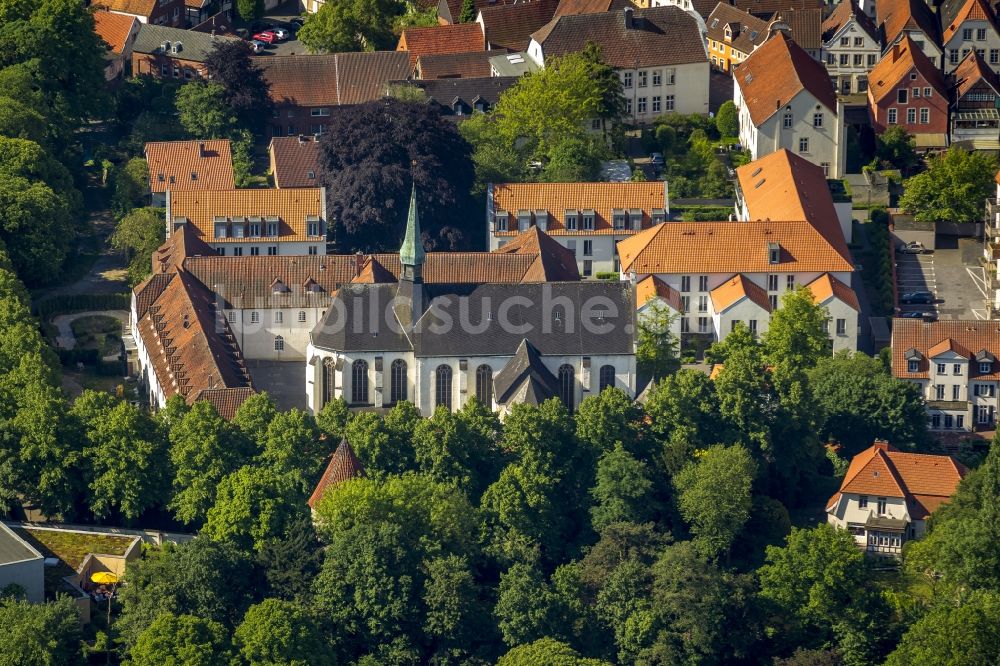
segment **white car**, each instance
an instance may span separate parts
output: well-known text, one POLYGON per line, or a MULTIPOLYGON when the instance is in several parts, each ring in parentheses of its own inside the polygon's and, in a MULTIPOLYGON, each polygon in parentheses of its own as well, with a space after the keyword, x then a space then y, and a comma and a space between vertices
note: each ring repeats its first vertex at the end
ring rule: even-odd
POLYGON ((251 48, 254 53, 259 53, 265 50, 267 45, 263 42, 258 40, 250 40, 249 43, 251 48))
POLYGON ((289 38, 290 34, 288 30, 281 27, 273 26, 269 28, 270 32, 274 33, 278 40, 285 40, 289 38))

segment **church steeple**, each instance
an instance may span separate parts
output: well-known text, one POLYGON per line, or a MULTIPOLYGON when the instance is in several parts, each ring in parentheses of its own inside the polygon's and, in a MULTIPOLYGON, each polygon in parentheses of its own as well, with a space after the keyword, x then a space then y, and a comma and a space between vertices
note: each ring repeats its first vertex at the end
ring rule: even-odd
POLYGON ((421 239, 421 234, 416 197, 415 182, 412 187, 405 234, 400 251, 400 260, 403 270, 402 278, 417 282, 421 280, 421 270, 426 256, 421 239))

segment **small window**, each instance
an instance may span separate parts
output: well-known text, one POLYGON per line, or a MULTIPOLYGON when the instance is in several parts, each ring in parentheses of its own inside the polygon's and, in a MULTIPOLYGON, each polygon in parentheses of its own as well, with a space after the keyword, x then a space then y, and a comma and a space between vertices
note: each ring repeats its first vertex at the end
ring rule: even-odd
POLYGON ((919 361, 915 360, 909 360, 908 363, 908 372, 915 373, 919 371, 919 361))
POLYGON ((435 372, 435 407, 443 406, 451 412, 452 406, 452 370, 450 366, 446 365, 439 365, 435 372))
POLYGON ((846 319, 836 319, 836 334, 839 336, 846 336, 846 319))
POLYGON ((801 137, 799 140, 799 153, 809 153, 809 137, 801 137))
POLYGON ((284 340, 282 336, 279 335, 274 338, 274 351, 284 351, 284 340))
POLYGON ((816 128, 823 128, 823 114, 820 112, 818 112, 813 114, 813 126, 816 128))
POLYGON ((897 92, 897 103, 902 104, 906 104, 908 101, 908 89, 898 89, 897 92))
POLYGON ((311 170, 307 172, 307 178, 310 180, 315 180, 316 176, 315 171, 311 170))
POLYGON ((982 374, 986 374, 991 372, 991 362, 979 362, 979 372, 982 374))
POLYGON ((938 363, 937 366, 937 374, 942 375, 946 374, 946 365, 942 363, 938 363))
POLYGON ((877 510, 879 515, 885 515, 887 511, 887 499, 883 497, 879 497, 877 501, 877 510))
POLYGON ((863 509, 868 507, 868 495, 860 495, 858 501, 859 508, 863 509))
POLYGON ((260 315, 259 311, 251 311, 251 323, 259 323, 260 321, 260 315))
POLYGON ((275 324, 279 324, 283 323, 283 313, 280 309, 274 312, 273 318, 275 324))
POLYGON ((897 123, 897 109, 893 108, 889 108, 887 115, 887 121, 889 125, 893 125, 897 123))
POLYGON ((956 364, 958 363, 954 364, 953 365, 953 375, 961 375, 962 373, 962 364, 956 364))

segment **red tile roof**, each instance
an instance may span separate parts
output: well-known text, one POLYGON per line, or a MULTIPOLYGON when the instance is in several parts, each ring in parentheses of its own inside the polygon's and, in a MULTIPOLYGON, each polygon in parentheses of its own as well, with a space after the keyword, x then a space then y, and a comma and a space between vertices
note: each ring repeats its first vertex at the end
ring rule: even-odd
POLYGON ((779 32, 750 54, 733 74, 754 125, 760 126, 801 92, 806 91, 831 112, 836 113, 836 96, 829 76, 824 66, 815 60, 798 45, 779 32))
POLYGON ((269 148, 275 186, 279 188, 302 188, 315 187, 317 182, 318 143, 312 136, 302 136, 300 137, 276 137, 272 138, 269 148))
POLYGON ((954 35, 961 27, 964 22, 969 20, 976 21, 984 21, 990 24, 994 32, 997 32, 996 23, 996 18, 994 13, 984 0, 967 0, 951 23, 944 28, 942 37, 944 45, 948 43, 954 35))
POLYGON ((500 6, 484 7, 481 11, 481 20, 484 27, 485 38, 491 49, 506 49, 517 52, 527 50, 532 34, 552 20, 561 0, 530 0, 530 1, 500 6))
POLYGON ((574 252, 555 241, 535 225, 493 252, 497 254, 513 254, 534 256, 535 259, 520 281, 525 282, 575 281, 580 279, 574 252))
POLYGON ((385 85, 388 81, 406 79, 412 67, 407 54, 393 51, 309 55, 261 56, 253 58, 256 66, 260 68, 269 84, 271 97, 275 103, 305 107, 316 107, 361 104, 384 96, 385 85))
POLYGON ((492 185, 492 198, 495 212, 506 211, 514 224, 519 210, 537 211, 543 210, 548 212, 546 232, 550 234, 565 232, 565 215, 567 210, 583 211, 594 210, 594 231, 584 232, 589 235, 603 232, 627 235, 636 232, 629 229, 613 230, 613 211, 617 209, 627 211, 637 209, 642 211, 642 229, 651 226, 651 210, 667 208, 667 197, 666 184, 660 181, 615 183, 603 182, 553 183, 502 183, 492 185))
POLYGON ((731 5, 719 2, 706 20, 708 39, 729 44, 733 48, 745 54, 751 53, 755 47, 764 42, 767 37, 767 22, 731 5), (729 25, 731 37, 726 39, 726 29, 729 25))
POLYGON ((813 295, 814 300, 818 305, 822 305, 832 298, 836 298, 860 313, 860 306, 855 292, 847 285, 828 273, 824 273, 807 285, 813 295))
POLYGON ((869 74, 869 96, 877 103, 889 95, 895 95, 900 82, 915 68, 934 88, 936 94, 947 97, 947 92, 942 74, 938 69, 908 35, 904 35, 903 39, 891 47, 869 74))
POLYGON ((646 9, 632 10, 631 27, 626 27, 626 10, 591 14, 565 15, 557 17, 532 35, 532 39, 542 45, 544 59, 581 51, 589 41, 600 46, 605 63, 615 68, 629 68, 689 64, 707 62, 707 55, 699 26, 694 18, 678 6, 663 6, 646 9))
POLYGON ((153 14, 157 7, 159 0, 100 0, 93 5, 99 9, 105 9, 109 11, 145 17, 147 18, 153 14))
POLYGON ((824 0, 735 0, 731 3, 739 8, 760 17, 770 19, 775 13, 791 9, 821 9, 824 5, 824 0))
POLYGON ((737 274, 711 291, 710 295, 713 305, 713 310, 717 313, 722 313, 730 307, 745 298, 756 304, 767 312, 771 311, 770 301, 767 292, 762 288, 741 274, 737 274))
POLYGON ((435 54, 466 53, 476 51, 485 51, 485 41, 481 26, 477 22, 470 23, 408 28, 402 31, 396 50, 408 52, 410 65, 413 66, 419 56, 435 54))
POLYGON ((127 40, 138 20, 136 17, 104 11, 94 11, 95 30, 102 40, 110 46, 112 51, 117 54, 123 53, 127 40))
MULTIPOLYGON (((960 353, 972 361, 979 352, 984 351, 1000 359, 1000 324, 993 321, 967 320, 952 320, 933 322, 924 322, 912 319, 894 319, 892 334, 892 368, 894 376, 905 379, 928 378, 930 356, 941 352, 942 342, 965 351, 960 353), (920 356, 917 372, 909 372, 906 355, 911 350, 916 350, 920 356)), ((980 374, 978 363, 972 362, 969 368, 970 378, 989 380, 1000 380, 1000 361, 993 361, 990 372, 980 374)))
POLYGON ((567 15, 592 14, 594 13, 615 12, 628 7, 637 7, 629 0, 560 0, 554 15, 556 17, 567 15))
POLYGON ((975 50, 971 50, 955 69, 953 73, 953 84, 955 91, 955 103, 960 103, 963 97, 981 81, 985 81, 993 90, 995 94, 1000 94, 1000 77, 987 65, 983 59, 975 50))
POLYGON ((457 77, 465 78, 488 77, 492 76, 489 58, 499 53, 495 51, 478 51, 466 53, 450 54, 432 54, 420 56, 417 60, 415 67, 415 75, 420 79, 452 78, 457 77))
POLYGON ((906 498, 911 518, 923 519, 952 495, 968 472, 967 468, 952 457, 945 455, 933 455, 901 452, 885 442, 876 441, 874 445, 853 458, 839 490, 826 505, 831 509, 843 493, 900 498, 906 498))
POLYGON ((879 0, 876 8, 878 25, 882 28, 885 45, 895 42, 903 31, 920 31, 936 45, 940 45, 938 25, 933 13, 924 0, 879 0))
POLYGON ((831 14, 822 24, 823 40, 831 40, 842 27, 852 20, 870 37, 878 43, 880 39, 878 30, 869 16, 858 8, 856 0, 844 0, 839 3, 831 14))
POLYGON ((275 240, 304 242, 316 241, 316 237, 308 235, 307 216, 322 218, 324 207, 322 188, 274 188, 270 189, 243 189, 169 192, 168 210, 171 226, 177 218, 186 219, 207 242, 244 243, 260 243, 262 238, 240 237, 215 238, 215 217, 235 218, 275 216, 279 218, 279 237, 275 240))
POLYGON ((307 502, 308 506, 313 510, 328 488, 353 478, 366 476, 363 465, 346 439, 343 439, 331 456, 328 465, 307 502))
POLYGON ((206 190, 222 190, 235 188, 232 161, 231 145, 229 139, 216 139, 214 140, 203 140, 152 142, 145 144, 145 154, 148 166, 150 190, 155 193, 163 193, 167 191, 206 190))
POLYGON ((814 9, 788 9, 780 11, 775 15, 774 20, 782 20, 789 26, 792 39, 805 50, 819 50, 823 44, 822 35, 823 9, 816 8, 814 9))
POLYGON ((680 312, 681 306, 680 294, 674 289, 668 285, 655 275, 649 275, 636 283, 636 300, 637 308, 641 308, 655 297, 661 298, 675 310, 680 312))

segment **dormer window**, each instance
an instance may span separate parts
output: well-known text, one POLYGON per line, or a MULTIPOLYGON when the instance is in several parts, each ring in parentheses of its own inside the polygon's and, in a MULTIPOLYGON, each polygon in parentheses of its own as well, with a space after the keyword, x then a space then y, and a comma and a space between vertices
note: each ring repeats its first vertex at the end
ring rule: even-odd
POLYGON ((323 235, 322 222, 318 216, 307 216, 306 219, 307 235, 316 237, 323 235))
POLYGON ((568 230, 575 231, 578 229, 579 221, 579 211, 575 209, 567 209, 564 214, 564 227, 568 230))
POLYGON ((245 226, 246 218, 240 217, 234 217, 232 221, 232 236, 235 238, 243 238, 245 235, 245 226))
POLYGON ((547 230, 548 215, 548 211, 543 209, 539 209, 534 212, 535 218, 535 222, 538 227, 543 231, 547 230))
POLYGON ((497 211, 494 215, 495 231, 500 232, 504 232, 508 231, 508 226, 509 214, 505 211, 497 211))
POLYGON ((908 360, 908 372, 915 373, 919 371, 919 360, 908 360))
POLYGON ((280 221, 277 216, 268 216, 265 218, 266 228, 266 236, 275 237, 279 235, 280 221))
POLYGON ((653 224, 659 224, 665 222, 666 215, 665 214, 665 209, 659 208, 654 208, 651 212, 651 219, 653 224))
POLYGON ((992 371, 992 366, 991 362, 987 361, 983 361, 979 363, 979 372, 982 374, 988 374, 992 371))
POLYGON ((214 219, 215 238, 224 238, 228 237, 228 221, 227 217, 217 216, 214 219))
POLYGON ((248 229, 248 237, 261 237, 262 222, 262 218, 255 216, 249 218, 248 229))
POLYGON ((518 231, 525 231, 529 228, 531 220, 531 214, 529 210, 519 210, 517 214, 518 220, 518 231))
POLYGON ((271 285, 272 293, 277 294, 288 293, 290 290, 280 279, 276 278, 271 285))
POLYGON ((626 213, 624 209, 613 209, 612 213, 613 221, 613 229, 620 230, 625 228, 626 218, 626 213))
POLYGON ((629 223, 630 229, 635 230, 639 230, 641 227, 642 218, 643 214, 641 209, 630 209, 628 213, 629 223))
POLYGON ((316 176, 315 171, 308 171, 307 174, 307 178, 311 180, 315 180, 316 176))
POLYGON ((780 263, 780 245, 775 242, 768 242, 767 244, 768 260, 769 264, 776 264, 780 263))
POLYGON ((582 216, 583 224, 583 230, 588 231, 594 230, 595 226, 595 221, 596 215, 594 210, 590 209, 585 209, 582 216))

